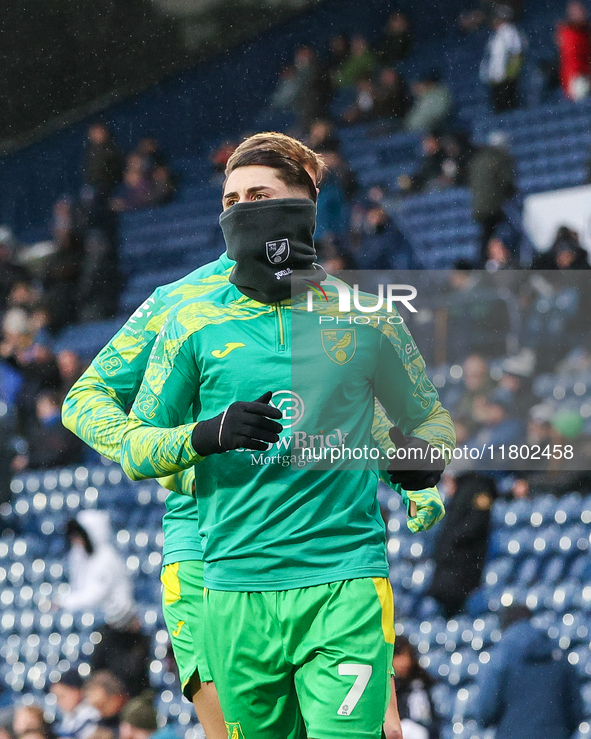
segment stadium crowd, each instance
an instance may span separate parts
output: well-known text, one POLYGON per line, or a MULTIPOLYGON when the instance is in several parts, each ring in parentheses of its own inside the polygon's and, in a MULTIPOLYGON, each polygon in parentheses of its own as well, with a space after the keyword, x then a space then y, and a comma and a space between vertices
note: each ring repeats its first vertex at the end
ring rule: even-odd
MULTIPOLYGON (((362 36, 333 38, 329 60, 321 60, 311 47, 299 47, 269 100, 269 114, 287 110, 296 114, 299 133, 327 162, 329 169, 318 199, 317 244, 326 269, 391 267, 393 252, 399 267, 414 267, 412 249, 396 225, 396 205, 409 194, 467 184, 471 192, 474 218, 481 226, 481 249, 477 265, 457 264, 451 278, 452 292, 477 291, 475 266, 494 273, 519 266, 519 235, 505 217, 504 206, 518 192, 508 139, 494 134, 485 146, 476 146, 455 121, 452 96, 436 70, 429 70, 410 85, 395 67, 412 52, 413 40, 409 19, 398 11, 391 16, 376 49, 362 36), (375 124, 375 132, 422 131, 422 158, 418 169, 400 176, 395 186, 380 185, 363 192, 341 150, 337 128, 358 123, 375 124)), ((143 139, 124 161, 106 126, 91 125, 84 164, 84 185, 77 200, 62 199, 55 204, 52 248, 33 272, 10 231, 0 232, 0 313, 2 320, 0 356, 0 475, 81 463, 88 460, 89 450, 60 424, 60 407, 64 396, 85 367, 72 351, 53 351, 54 338, 65 325, 117 315, 117 214, 170 201, 177 185, 165 157, 153 139, 143 139)), ((508 355, 504 346, 492 352, 462 344, 451 359, 458 382, 440 391, 453 416, 460 444, 531 444, 576 442, 581 449, 589 444, 583 415, 535 394, 538 375, 578 377, 591 371, 591 347, 580 342, 580 324, 589 311, 582 290, 573 295, 560 281, 559 271, 591 268, 575 231, 562 227, 550 251, 533 259, 531 270, 556 270, 557 278, 541 285, 533 274, 521 296, 527 303, 520 353, 508 355), (545 324, 540 300, 557 304, 574 301, 557 326, 545 324)), ((67 670, 52 687, 61 718, 50 725, 37 705, 20 705, 4 714, 0 731, 6 739, 174 739, 169 728, 159 729, 152 696, 146 691, 148 650, 130 602, 105 627, 101 641, 115 643, 119 659, 126 640, 139 649, 142 675, 126 682, 113 664, 98 664, 85 682, 76 670, 67 670)), ((473 476, 449 478, 450 494, 445 534, 439 540, 448 547, 435 553, 440 592, 432 592, 448 617, 457 613, 480 580, 496 486, 490 478, 475 487, 473 476), (467 553, 472 572, 457 569, 456 535, 473 525, 481 550, 467 553), (489 499, 483 500, 482 484, 488 485, 489 499)), ((517 82, 528 46, 515 25, 520 3, 495 7, 485 2, 458 20, 466 33, 489 21, 494 30, 481 67, 481 82, 489 87, 492 107, 498 112, 518 107, 517 82)), ((437 739, 440 721, 431 695, 436 681, 420 665, 412 643, 399 638, 395 660, 399 705, 405 736, 437 739)), ((590 93, 591 36, 583 4, 571 1, 557 33, 559 79, 565 96, 577 101, 590 93)), ((511 496, 529 496, 533 490, 558 494, 590 486, 590 474, 558 467, 554 477, 513 469, 511 496)), ((498 654, 506 659, 512 644, 550 661, 549 645, 527 623, 529 615, 522 612, 506 620, 507 640, 498 654)), ((560 678, 567 686, 565 723, 572 732, 583 718, 575 685, 567 665, 559 661, 560 678)), ((79 521, 69 525, 71 549, 89 564, 100 548, 79 521)), ((521 729, 514 715, 506 718, 493 699, 479 707, 482 724, 500 724, 515 737, 521 729)), ((210 156, 215 170, 222 170, 235 144, 226 142, 210 156)), ((533 673, 513 675, 516 682, 535 679, 533 673)))
POLYGON ((60 679, 52 685, 50 691, 55 697, 57 712, 55 720, 49 721, 42 706, 34 703, 20 704, 0 710, 0 733, 4 739, 150 739, 179 739, 179 735, 171 726, 159 727, 152 693, 148 690, 135 697, 131 697, 122 681, 108 670, 98 670, 85 680, 80 675, 77 669, 72 668, 63 673, 60 679))
MULTIPOLYGON (((329 58, 323 59, 309 46, 299 47, 271 95, 268 108, 269 122, 277 111, 291 111, 296 132, 327 161, 328 169, 318 199, 316 242, 321 261, 327 269, 357 268, 368 269, 429 267, 419 263, 396 221, 397 205, 409 194, 466 185, 471 192, 473 217, 480 226, 480 252, 476 267, 493 271, 516 268, 520 263, 519 245, 522 234, 506 213, 506 204, 519 196, 508 136, 493 132, 486 145, 476 146, 465 128, 456 120, 452 96, 437 70, 427 70, 410 85, 396 67, 413 52, 413 36, 410 21, 401 11, 390 15, 378 44, 373 48, 364 37, 337 35, 331 40, 329 58), (422 156, 417 169, 399 176, 396 185, 378 184, 366 190, 360 186, 340 147, 339 127, 362 122, 373 124, 375 134, 402 130, 422 132, 422 156)), ((59 424, 59 403, 83 369, 80 359, 70 351, 53 352, 53 340, 67 324, 117 316, 119 295, 117 214, 169 202, 179 184, 155 138, 145 137, 124 157, 104 123, 90 124, 82 168, 83 185, 77 196, 60 198, 54 206, 51 242, 42 250, 21 246, 6 227, 0 229, 0 315, 3 321, 0 348, 0 396, 7 410, 0 418, 7 431, 0 454, 0 469, 36 469, 80 462, 89 453, 59 424)), ((515 24, 520 12, 519 5, 485 3, 457 20, 465 34, 488 23, 493 29, 481 67, 481 83, 490 85, 492 106, 499 110, 519 105, 515 82, 522 70, 528 45, 515 24)), ((564 95, 578 100, 586 95, 591 66, 591 34, 584 5, 574 0, 567 4, 565 18, 556 29, 558 75, 547 74, 547 85, 561 83, 564 95)), ((560 228, 550 252, 533 257, 532 269, 589 269, 589 259, 573 230, 560 228)), ((215 172, 222 170, 237 142, 226 141, 210 156, 215 172)))

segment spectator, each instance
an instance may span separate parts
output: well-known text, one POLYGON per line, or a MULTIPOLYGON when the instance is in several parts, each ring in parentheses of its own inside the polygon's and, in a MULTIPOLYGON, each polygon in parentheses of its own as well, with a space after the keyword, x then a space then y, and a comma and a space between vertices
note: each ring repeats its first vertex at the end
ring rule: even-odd
POLYGON ((338 153, 329 151, 321 153, 328 168, 323 180, 318 197, 317 206, 315 240, 320 257, 324 258, 328 244, 333 243, 335 239, 345 235, 349 220, 349 207, 345 190, 339 176, 339 167, 341 160, 338 153))
POLYGON ((512 22, 513 12, 511 8, 505 5, 500 5, 495 8, 493 15, 492 26, 494 32, 489 40, 480 68, 480 78, 489 88, 491 105, 496 113, 500 113, 518 106, 518 80, 522 65, 525 44, 523 39, 516 27, 512 22))
POLYGON ((76 297, 76 304, 79 321, 98 320, 111 317, 116 314, 119 286, 117 256, 118 232, 118 218, 110 207, 111 195, 122 180, 124 160, 112 139, 110 131, 103 123, 90 125, 88 134, 89 142, 85 153, 84 170, 84 185, 81 195, 81 207, 80 226, 83 237, 84 247, 76 297))
POLYGON ((17 431, 17 401, 23 381, 20 373, 4 361, 0 360, 0 504, 10 501, 11 497, 12 462, 16 455, 17 431))
POLYGON ((566 444, 572 447, 572 458, 566 459, 564 455, 559 459, 554 458, 549 460, 544 457, 536 464, 530 462, 528 471, 519 471, 514 487, 522 486, 529 492, 532 488, 538 494, 548 494, 558 496, 573 492, 578 492, 584 495, 591 484, 591 439, 584 431, 584 421, 578 411, 564 408, 557 412, 548 407, 542 411, 536 406, 531 412, 545 421, 539 424, 537 429, 533 428, 530 420, 528 443, 537 444, 543 451, 548 443, 550 451, 556 446, 564 449, 566 444), (537 435, 531 432, 537 430, 537 435))
POLYGON ((296 115, 300 129, 304 131, 308 131, 313 120, 325 116, 330 102, 331 90, 328 74, 319 61, 316 52, 308 46, 301 46, 296 51, 293 65, 284 70, 280 82, 272 96, 270 104, 270 110, 284 110, 292 112, 296 115))
POLYGON ((559 69, 561 86, 565 97, 572 100, 579 100, 589 95, 591 88, 591 28, 589 24, 587 7, 579 0, 571 0, 566 7, 566 19, 557 26, 556 41, 559 53, 559 69))
POLYGON ((442 166, 445 159, 445 153, 442 147, 440 138, 433 134, 429 134, 422 139, 422 146, 423 154, 421 166, 413 175, 404 174, 399 176, 398 181, 399 188, 404 192, 418 192, 432 189, 438 185, 442 180, 442 166))
POLYGON ((374 107, 378 118, 388 118, 401 121, 409 110, 411 103, 411 99, 410 92, 406 83, 398 71, 391 67, 387 67, 381 70, 376 90, 374 107))
POLYGON ((22 379, 18 397, 19 424, 25 429, 32 426, 36 420, 35 399, 40 392, 59 388, 59 375, 53 354, 44 339, 42 333, 36 329, 32 319, 25 311, 19 308, 12 308, 4 315, 2 340, 0 344, 0 357, 14 368, 22 379))
POLYGON ((441 143, 444 154, 444 159, 441 166, 441 186, 462 186, 466 184, 467 178, 468 163, 472 155, 472 147, 468 136, 464 132, 458 131, 442 137, 441 143))
MULTIPOLYGON (((552 445, 554 433, 551 422, 556 414, 551 405, 539 403, 530 408, 528 415, 528 421, 525 442, 530 448, 534 447, 542 452, 548 445, 552 445)), ((528 471, 522 472, 516 471, 517 478, 513 485, 512 492, 515 497, 528 497, 530 492, 528 478, 532 476, 532 472, 540 470, 546 471, 548 467, 548 461, 544 456, 532 453, 528 460, 528 471)))
POLYGON ((347 37, 343 34, 338 34, 330 38, 329 47, 329 57, 327 66, 330 78, 330 79, 334 79, 339 70, 350 55, 350 47, 347 37))
POLYGON ((506 388, 499 387, 485 398, 478 398, 474 404, 475 418, 481 425, 475 435, 466 443, 470 447, 495 446, 503 444, 507 445, 521 443, 524 439, 526 424, 525 420, 511 402, 512 393, 507 392, 506 388))
POLYGON ((119 739, 179 739, 178 734, 168 726, 158 729, 157 714, 153 704, 148 693, 133 699, 127 704, 122 713, 119 735, 119 739))
POLYGON ((157 168, 165 168, 169 167, 167 158, 160 146, 156 138, 149 136, 141 139, 136 147, 135 152, 138 156, 142 157, 144 161, 143 166, 146 171, 151 172, 157 168))
POLYGON ((92 659, 93 668, 100 671, 107 670, 123 682, 128 695, 136 695, 149 686, 150 639, 141 630, 140 623, 136 617, 131 584, 125 565, 110 543, 111 531, 107 513, 103 511, 87 510, 81 512, 67 523, 67 533, 70 544, 68 567, 71 590, 59 603, 65 610, 78 611, 101 608, 106 622, 98 629, 102 641, 96 646, 92 659))
POLYGON ((38 395, 35 402, 36 412, 36 423, 31 427, 27 429, 28 453, 15 458, 13 468, 18 471, 25 469, 49 469, 60 466, 79 464, 83 461, 83 445, 81 441, 61 424, 61 406, 62 398, 56 390, 45 390, 38 395))
POLYGON ((328 71, 325 65, 321 64, 315 51, 307 46, 302 46, 296 52, 294 63, 298 84, 295 101, 295 110, 301 132, 309 131, 312 122, 316 119, 324 117, 329 113, 329 108, 332 96, 332 87, 328 71))
POLYGON ((117 313, 119 286, 119 277, 117 251, 116 214, 110 210, 104 210, 85 231, 84 242, 84 255, 81 267, 76 296, 76 308, 78 320, 82 322, 100 320, 113 317, 117 313))
POLYGON ((441 138, 433 134, 429 134, 422 139, 423 158, 421 167, 412 175, 401 175, 398 180, 398 187, 405 192, 418 192, 433 189, 444 189, 451 186, 463 184, 466 176, 467 162, 470 150, 464 136, 460 134, 448 135, 441 138))
POLYGON ((497 493, 493 478, 473 472, 460 474, 457 478, 449 477, 449 492, 452 498, 445 501, 447 513, 440 527, 434 553, 435 570, 429 592, 441 605, 446 618, 450 618, 460 613, 469 594, 479 586, 486 555, 490 524, 491 509, 497 493))
POLYGON ((409 20, 407 16, 399 11, 393 13, 389 16, 380 47, 378 52, 381 63, 388 66, 393 66, 407 57, 411 52, 413 43, 409 20))
POLYGON ((146 159, 137 153, 133 153, 128 156, 122 184, 117 190, 109 205, 114 211, 121 212, 137 210, 149 207, 156 202, 155 186, 150 170, 146 168, 146 159))
POLYGON ((330 121, 326 119, 318 119, 312 123, 308 137, 307 145, 315 151, 330 152, 334 152, 338 153, 340 148, 340 143, 336 133, 334 124, 330 121))
POLYGON ((150 687, 149 678, 149 667, 152 655, 151 638, 142 631, 140 622, 134 614, 127 618, 115 623, 107 623, 97 629, 101 637, 101 641, 97 644, 91 658, 92 671, 108 670, 120 679, 124 683, 127 692, 131 697, 136 696, 150 687))
POLYGON ((496 391, 497 397, 504 397, 507 403, 520 418, 525 420, 532 406, 537 402, 532 390, 532 379, 534 374, 536 359, 534 352, 529 347, 524 347, 518 354, 506 358, 501 364, 502 375, 499 381, 496 391))
POLYGON ((486 270, 491 272, 508 269, 514 269, 518 266, 511 252, 503 239, 496 236, 489 240, 487 247, 487 260, 484 266, 486 270))
POLYGON ((487 246, 495 230, 505 220, 503 206, 516 193, 515 176, 515 168, 513 159, 507 150, 507 139, 502 133, 492 133, 489 138, 488 145, 483 147, 474 154, 468 165, 468 186, 471 192, 473 216, 481 228, 480 252, 478 266, 484 267, 487 260, 487 246))
POLYGON ((403 736, 418 739, 439 739, 439 729, 440 719, 435 709, 431 695, 431 691, 436 682, 424 668, 419 664, 415 650, 407 638, 399 635, 396 640, 393 662, 398 709, 402 726, 403 736))
MULTIPOLYGON (((486 24, 487 17, 485 8, 481 7, 475 7, 461 12, 457 20, 459 28, 462 33, 468 34, 478 30, 486 24)), ((480 6, 486 5, 485 4, 484 0, 480 0, 480 6)))
POLYGON ((379 119, 387 118, 392 123, 396 122, 400 123, 408 111, 410 103, 410 98, 407 86, 397 71, 391 68, 386 68, 381 71, 378 83, 374 83, 369 77, 359 81, 356 86, 356 101, 343 115, 344 120, 349 123, 367 122, 379 119))
POLYGON ((7 305, 8 308, 23 308, 29 315, 39 303, 41 297, 41 293, 38 287, 30 280, 19 280, 14 282, 8 296, 7 305))
POLYGON ((579 237, 577 233, 566 226, 561 226, 557 231, 554 242, 550 249, 546 252, 536 254, 532 262, 532 269, 537 270, 562 270, 591 269, 587 252, 580 244, 579 237))
MULTIPOLYGON (((339 152, 327 150, 320 150, 330 173, 335 177, 344 194, 345 198, 348 202, 354 197, 358 189, 358 184, 353 172, 346 161, 339 152)), ((320 189, 324 186, 324 180, 323 183, 320 189)))
POLYGON ((360 80, 364 79, 371 78, 377 66, 377 58, 374 52, 370 49, 366 38, 360 35, 354 35, 351 41, 351 47, 350 54, 336 71, 333 79, 336 86, 343 88, 355 86, 360 80))
POLYGON ((486 397, 495 389, 496 383, 492 380, 486 360, 480 354, 471 354, 464 360, 462 377, 463 381, 461 394, 457 400, 451 399, 452 414, 454 419, 463 418, 469 435, 473 435, 480 426, 475 416, 476 415, 474 404, 477 399, 486 397))
POLYGON ((83 175, 84 183, 87 189, 83 196, 83 201, 93 203, 106 200, 121 181, 123 170, 123 158, 121 153, 114 143, 111 133, 105 124, 95 123, 88 128, 88 142, 84 159, 83 175))
POLYGON ((117 737, 121 718, 122 711, 129 701, 129 696, 122 681, 107 670, 101 670, 91 675, 85 685, 85 697, 89 704, 99 712, 98 729, 112 730, 117 737))
POLYGON ((356 234, 357 246, 354 256, 358 264, 362 265, 364 269, 411 269, 414 265, 414 255, 410 245, 391 217, 380 203, 371 203, 363 215, 358 233, 356 234))
POLYGON ((143 167, 148 173, 152 182, 154 198, 153 205, 163 204, 170 201, 174 195, 176 190, 175 178, 170 168, 168 161, 157 140, 153 137, 146 137, 141 139, 136 148, 135 153, 143 159, 143 167))
POLYGON ((433 71, 420 78, 413 86, 413 92, 415 99, 404 120, 404 128, 408 131, 418 131, 435 132, 439 130, 449 116, 452 106, 452 98, 448 87, 441 82, 440 73, 433 71))
POLYGON ((46 263, 43 277, 44 300, 49 312, 49 323, 48 327, 51 333, 56 333, 65 326, 75 321, 75 301, 76 287, 83 257, 83 243, 82 236, 76 227, 74 209, 71 202, 66 199, 61 199, 54 205, 53 224, 53 242, 56 249, 49 257, 46 263))
POLYGON ((56 735, 62 739, 87 739, 95 731, 99 717, 98 711, 85 700, 82 678, 76 669, 72 668, 61 675, 60 679, 50 687, 50 691, 56 698, 58 708, 61 714, 61 720, 56 729, 56 735))
POLYGON ((12 726, 14 735, 19 739, 30 732, 37 732, 45 739, 54 739, 55 736, 51 726, 44 717, 44 712, 42 706, 35 705, 19 705, 15 707, 12 726))
POLYGON ((376 119, 375 101, 376 95, 376 91, 375 86, 371 78, 367 77, 357 81, 355 85, 355 102, 343 115, 343 120, 349 124, 364 122, 369 122, 376 119))
POLYGON ((65 349, 57 353, 56 360, 60 377, 60 395, 64 397, 72 386, 81 375, 84 369, 80 359, 76 353, 70 350, 65 349))
POLYGON ((496 739, 567 739, 572 736, 585 716, 580 694, 579 680, 575 668, 571 666, 565 656, 556 656, 554 645, 545 632, 537 629, 530 623, 531 613, 524 605, 513 605, 502 614, 501 623, 504 632, 500 642, 493 650, 489 664, 480 671, 478 681, 480 688, 476 705, 476 714, 481 725, 485 727, 496 726, 496 739))
POLYGON ((279 80, 270 98, 269 107, 270 111, 289 111, 293 112, 298 92, 298 81, 296 77, 296 70, 294 65, 289 65, 283 69, 280 75, 279 80))
POLYGON ((10 228, 6 226, 0 226, 0 314, 5 308, 8 297, 13 287, 16 282, 27 282, 31 279, 27 270, 16 262, 15 255, 16 255, 17 243, 10 228))
POLYGON ((115 626, 128 621, 134 610, 131 582, 124 563, 110 543, 111 530, 107 511, 85 510, 79 512, 75 518, 68 521, 66 532, 69 542, 68 564, 70 592, 61 598, 59 605, 66 610, 73 612, 102 608, 106 622, 115 626))

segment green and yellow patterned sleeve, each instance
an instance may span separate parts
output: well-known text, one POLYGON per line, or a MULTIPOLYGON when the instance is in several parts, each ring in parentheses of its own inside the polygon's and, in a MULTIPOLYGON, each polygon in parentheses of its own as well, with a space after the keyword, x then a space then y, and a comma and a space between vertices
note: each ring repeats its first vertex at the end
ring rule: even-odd
POLYGON ((133 480, 162 477, 175 474, 188 469, 201 460, 192 447, 191 438, 195 423, 184 423, 193 405, 198 399, 199 375, 191 345, 192 333, 188 333, 173 319, 160 334, 160 338, 156 341, 138 394, 130 412, 126 430, 123 437, 121 463, 126 474, 133 480))
POLYGON ((405 435, 411 434, 426 441, 439 448, 454 449, 456 441, 454 425, 449 413, 441 404, 436 390, 427 375, 424 361, 414 341, 405 326, 385 324, 382 329, 382 338, 374 381, 374 389, 375 395, 389 418, 398 426, 405 435))
POLYGON ((131 317, 97 356, 86 371, 73 386, 64 400, 62 411, 62 423, 67 428, 102 455, 116 462, 120 462, 122 437, 127 425, 126 410, 136 397, 155 338, 166 317, 157 290, 131 317))

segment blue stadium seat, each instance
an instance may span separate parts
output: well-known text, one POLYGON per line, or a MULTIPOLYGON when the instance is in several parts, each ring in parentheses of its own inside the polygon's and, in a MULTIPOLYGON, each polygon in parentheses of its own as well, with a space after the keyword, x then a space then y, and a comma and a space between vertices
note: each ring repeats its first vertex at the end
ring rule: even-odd
POLYGON ((535 556, 530 556, 522 561, 515 574, 514 582, 516 586, 526 588, 534 582, 540 570, 542 563, 539 557, 535 556))

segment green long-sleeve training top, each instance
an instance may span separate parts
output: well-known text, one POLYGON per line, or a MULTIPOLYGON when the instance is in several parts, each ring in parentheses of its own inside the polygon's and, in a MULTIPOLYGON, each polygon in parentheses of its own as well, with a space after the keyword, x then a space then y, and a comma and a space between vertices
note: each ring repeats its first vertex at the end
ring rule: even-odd
MULTIPOLYGON (((271 305, 261 304, 241 294, 234 285, 227 283, 200 299, 185 301, 170 314, 157 339, 130 415, 121 453, 122 467, 133 480, 174 474, 194 466, 208 483, 196 488, 205 564, 205 585, 213 589, 247 591, 288 589, 359 577, 388 575, 384 527, 376 500, 377 472, 372 467, 338 466, 322 471, 290 464, 296 449, 321 436, 328 445, 346 439, 350 449, 370 445, 375 397, 404 434, 411 433, 435 445, 455 446, 453 425, 425 371, 425 364, 408 330, 384 321, 378 327, 354 326, 344 361, 332 350, 343 336, 340 329, 327 337, 315 314, 304 314, 304 298, 271 305), (238 450, 200 459, 190 443, 195 421, 216 416, 237 400, 254 400, 268 390, 275 392, 274 399, 286 398, 291 411, 280 441, 264 454, 238 450), (290 323, 293 308, 309 323, 309 340, 301 342, 296 356, 292 356, 290 323), (292 363, 305 368, 295 389, 292 385, 292 363)), ((326 310, 336 309, 334 296, 326 310)))

